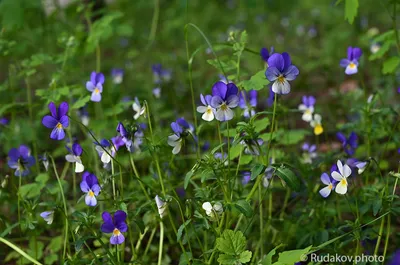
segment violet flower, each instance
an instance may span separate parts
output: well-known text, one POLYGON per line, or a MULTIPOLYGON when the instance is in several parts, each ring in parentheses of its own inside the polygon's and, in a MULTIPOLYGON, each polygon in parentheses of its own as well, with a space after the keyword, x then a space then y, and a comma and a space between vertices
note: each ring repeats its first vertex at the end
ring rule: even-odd
POLYGON ((215 118, 220 121, 227 121, 233 119, 234 113, 231 108, 235 108, 238 104, 239 100, 238 93, 238 89, 235 84, 231 83, 226 84, 220 81, 218 81, 213 85, 212 90, 212 94, 213 96, 211 100, 211 106, 216 109, 215 118))
POLYGON ((72 146, 72 149, 70 149, 67 145, 66 147, 70 154, 66 155, 65 158, 68 162, 73 163, 75 163, 75 171, 76 173, 80 173, 84 171, 84 166, 81 159, 81 156, 83 152, 82 148, 78 143, 74 143, 72 146))
POLYGON ((125 241, 125 236, 124 238, 123 232, 127 232, 128 228, 127 224, 125 222, 127 215, 124 211, 120 210, 119 210, 117 211, 116 211, 113 218, 109 212, 103 212, 102 217, 104 223, 101 226, 101 231, 104 233, 112 233, 112 235, 110 239, 110 243, 114 245, 121 244, 125 241))
POLYGON ((67 128, 69 125, 69 119, 67 115, 68 110, 69 106, 67 102, 62 102, 58 108, 58 112, 54 103, 55 102, 50 102, 48 106, 49 109, 51 113, 51 116, 49 115, 44 116, 42 120, 42 124, 46 127, 52 129, 53 129, 50 135, 50 138, 56 140, 60 140, 64 139, 65 135, 64 128, 67 128))
POLYGON ((101 100, 101 94, 103 90, 103 86, 105 79, 104 75, 101 72, 97 73, 94 70, 91 74, 90 79, 90 81, 87 81, 86 84, 86 89, 91 92, 92 92, 91 99, 91 101, 96 102, 100 102, 101 100))
POLYGON ((11 148, 8 154, 9 159, 8 162, 8 166, 13 169, 16 169, 14 175, 20 177, 28 175, 30 173, 30 169, 29 168, 33 166, 35 163, 35 158, 31 155, 30 150, 27 146, 23 145, 20 145, 18 149, 16 148, 11 148))
POLYGON ((355 153, 355 150, 358 146, 357 142, 358 138, 357 134, 355 132, 351 132, 351 133, 347 139, 343 133, 339 132, 336 135, 337 139, 341 142, 344 149, 347 154, 351 156, 352 155, 355 153))
POLYGON ((255 90, 251 90, 246 93, 245 91, 240 92, 239 95, 239 102, 238 104, 241 109, 244 109, 243 117, 248 118, 255 115, 255 109, 257 105, 257 96, 258 92, 255 90))
POLYGON ((85 200, 86 205, 91 206, 95 206, 97 205, 97 201, 96 196, 98 196, 101 190, 97 177, 93 174, 88 172, 84 172, 82 176, 82 182, 80 183, 80 187, 82 191, 86 193, 85 200))
POLYGON ((354 47, 349 46, 347 50, 347 58, 343 59, 340 60, 340 66, 344 68, 345 68, 345 74, 350 75, 354 74, 358 72, 358 66, 359 62, 358 62, 362 54, 362 50, 360 48, 356 47, 352 48, 354 47))
POLYGON ((269 81, 273 82, 272 89, 273 92, 279 94, 288 94, 291 88, 288 81, 295 80, 298 75, 299 75, 299 71, 297 67, 292 64, 290 56, 287 52, 281 53, 283 54, 276 53, 270 56, 268 60, 268 67, 265 73, 266 76, 269 81))

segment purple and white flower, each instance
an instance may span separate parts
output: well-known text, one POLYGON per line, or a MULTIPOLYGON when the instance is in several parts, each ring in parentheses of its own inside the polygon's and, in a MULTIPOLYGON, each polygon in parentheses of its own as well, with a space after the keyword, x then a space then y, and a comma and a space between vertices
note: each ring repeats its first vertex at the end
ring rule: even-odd
POLYGON ((80 173, 84 171, 84 166, 82 162, 81 157, 83 151, 81 146, 77 143, 75 143, 72 145, 72 149, 70 149, 67 145, 66 147, 70 154, 66 155, 65 158, 68 162, 73 163, 75 163, 75 171, 76 173, 80 173))
POLYGON ((213 86, 212 91, 211 107, 215 108, 216 110, 215 114, 215 118, 220 121, 226 121, 231 120, 234 116, 234 112, 231 110, 237 106, 238 106, 239 98, 237 95, 238 93, 238 89, 235 84, 231 83, 226 84, 218 80, 213 86))
POLYGON ((101 98, 101 94, 103 91, 103 86, 105 79, 104 75, 101 73, 96 73, 94 70, 91 74, 90 79, 90 81, 87 81, 86 84, 86 89, 91 92, 92 92, 91 99, 91 101, 96 102, 100 102, 102 97, 101 98))
POLYGON ((290 56, 288 53, 285 52, 281 54, 275 53, 270 56, 268 60, 268 67, 265 73, 267 79, 271 82, 273 82, 272 89, 273 92, 279 94, 288 94, 291 88, 289 82, 296 79, 299 74, 298 68, 292 64, 290 56))
POLYGON ((340 66, 344 68, 345 68, 345 74, 349 75, 356 74, 358 71, 359 60, 362 55, 362 51, 360 48, 356 47, 352 48, 354 47, 349 46, 347 50, 347 58, 341 59, 340 62, 340 66))

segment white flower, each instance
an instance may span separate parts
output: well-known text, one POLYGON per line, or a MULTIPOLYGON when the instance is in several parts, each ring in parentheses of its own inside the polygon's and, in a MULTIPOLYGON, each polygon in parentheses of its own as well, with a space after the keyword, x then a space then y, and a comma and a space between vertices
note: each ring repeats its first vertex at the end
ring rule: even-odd
POLYGON ((315 135, 319 135, 323 133, 323 128, 321 123, 322 119, 321 115, 319 114, 314 114, 314 116, 310 123, 311 127, 315 128, 314 129, 314 133, 315 135))
POLYGON ((217 216, 222 214, 223 212, 223 207, 221 203, 220 202, 216 202, 212 207, 212 204, 209 202, 205 202, 202 204, 202 208, 206 211, 206 213, 209 217, 213 218, 217 216))
POLYGON ((167 203, 160 199, 160 198, 157 194, 155 198, 155 199, 158 210, 158 212, 161 218, 162 218, 167 214, 166 210, 167 206, 167 203))
POLYGON ((303 121, 310 122, 312 121, 313 111, 314 113, 314 107, 312 106, 307 107, 305 104, 300 104, 298 108, 299 110, 303 112, 302 119, 303 121))
POLYGON ((44 211, 46 212, 43 212, 39 215, 48 223, 46 224, 51 225, 53 221, 54 217, 54 211, 44 211))
POLYGON ((111 151, 110 148, 105 147, 101 146, 99 146, 99 145, 95 147, 98 152, 99 152, 101 159, 101 161, 105 164, 106 164, 110 163, 111 159, 111 156, 108 154, 112 152, 111 151), (104 149, 108 151, 106 153, 104 150, 104 149))
POLYGON ((84 171, 84 166, 81 160, 80 156, 76 156, 71 154, 69 154, 65 156, 65 158, 66 160, 71 163, 75 163, 75 171, 76 173, 80 173, 84 171))
POLYGON ((337 162, 337 165, 339 172, 335 171, 334 170, 331 174, 332 178, 339 182, 340 183, 337 183, 335 190, 338 194, 345 194, 347 193, 347 189, 348 183, 347 178, 351 175, 351 171, 352 172, 350 168, 347 164, 343 165, 341 161, 339 159, 337 162))
POLYGON ((140 105, 140 103, 137 97, 135 97, 135 100, 133 104, 132 105, 133 110, 136 112, 134 116, 133 117, 136 121, 141 115, 145 114, 145 107, 140 105))
POLYGON ((183 139, 179 136, 175 134, 168 136, 168 145, 174 147, 172 151, 173 154, 178 154, 180 151, 183 144, 183 139))

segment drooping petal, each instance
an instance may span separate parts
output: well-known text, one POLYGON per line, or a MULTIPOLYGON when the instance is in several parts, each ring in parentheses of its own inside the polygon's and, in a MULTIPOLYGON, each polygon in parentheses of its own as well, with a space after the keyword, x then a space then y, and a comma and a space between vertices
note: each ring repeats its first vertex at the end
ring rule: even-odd
POLYGON ((78 173, 79 173, 83 172, 85 168, 83 164, 79 162, 76 162, 75 165, 75 172, 78 173))
POLYGON ((42 123, 45 127, 53 129, 54 128, 55 128, 58 123, 58 121, 53 117, 49 115, 47 115, 43 117, 42 122, 42 123))
POLYGON ((282 55, 278 53, 275 53, 270 56, 268 60, 268 66, 271 67, 275 67, 281 72, 283 71, 285 64, 285 63, 284 59, 282 55))
POLYGON ((281 82, 277 80, 273 83, 272 87, 272 91, 275 93, 280 94, 287 94, 289 93, 291 88, 289 82, 285 79, 281 82))
POLYGON ((319 191, 319 192, 322 197, 326 198, 330 195, 331 191, 331 188, 328 186, 324 188, 319 191))
POLYGON ((86 205, 91 206, 92 206, 92 207, 97 205, 97 201, 96 197, 91 195, 89 191, 85 197, 85 201, 86 205))
POLYGON ((335 188, 336 193, 341 194, 346 194, 347 192, 347 185, 341 181, 341 182, 338 183, 335 188))
POLYGON ((323 173, 320 178, 322 183, 326 185, 329 185, 331 182, 331 180, 328 174, 327 173, 323 173))
POLYGON ((177 141, 175 146, 172 151, 173 154, 178 154, 180 152, 182 145, 182 140, 178 140, 180 141, 177 141))
POLYGON ((299 75, 299 71, 297 67, 293 65, 290 65, 286 70, 284 73, 284 75, 286 79, 286 80, 291 81, 295 79, 299 75))
POLYGON ((125 240, 125 239, 124 235, 120 233, 121 234, 115 235, 113 235, 110 239, 110 243, 114 245, 122 244, 125 240))
POLYGON ((268 67, 265 73, 266 77, 270 82, 274 82, 279 76, 282 73, 277 69, 279 68, 273 67, 268 67))
POLYGON ((351 63, 346 67, 345 72, 348 75, 356 74, 358 72, 358 68, 356 64, 353 64, 351 63))
POLYGON ((212 121, 214 118, 214 111, 212 110, 210 111, 203 112, 205 113, 202 115, 202 119, 206 121, 212 121))

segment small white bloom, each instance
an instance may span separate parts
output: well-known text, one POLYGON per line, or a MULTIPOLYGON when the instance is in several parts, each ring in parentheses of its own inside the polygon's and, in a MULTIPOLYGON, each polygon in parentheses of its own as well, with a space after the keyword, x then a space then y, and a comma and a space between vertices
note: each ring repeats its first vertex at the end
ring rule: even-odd
POLYGON ((310 122, 312 121, 312 119, 314 111, 314 107, 312 106, 307 107, 305 104, 300 104, 298 108, 299 110, 303 112, 302 119, 303 121, 310 122))
POLYGON ((182 138, 175 134, 168 136, 168 145, 174 147, 172 151, 173 154, 178 154, 180 151, 183 144, 183 142, 182 138))
POLYGON ((205 211, 208 216, 212 218, 214 218, 217 216, 221 215, 223 212, 223 206, 220 202, 216 202, 212 207, 212 204, 209 202, 204 202, 202 205, 202 207, 205 211))
POLYGON ((43 212, 39 215, 48 223, 46 224, 51 225, 53 221, 54 217, 54 211, 44 211, 46 212, 43 212))
POLYGON ((84 166, 81 160, 80 156, 76 156, 71 154, 69 154, 65 156, 65 158, 66 160, 71 163, 75 163, 75 171, 76 173, 80 173, 84 171, 84 166))
POLYGON ((339 159, 337 162, 337 165, 339 172, 335 171, 334 170, 331 174, 332 178, 338 181, 335 190, 338 194, 346 194, 347 192, 348 183, 347 178, 351 175, 351 171, 352 172, 350 168, 347 164, 343 165, 341 161, 339 159))
POLYGON ((144 114, 145 114, 145 110, 146 110, 144 106, 141 106, 139 101, 136 96, 135 99, 135 101, 132 105, 133 110, 136 112, 134 116, 132 117, 136 120, 141 116, 144 114))
POLYGON ((162 218, 167 214, 166 210, 167 208, 167 203, 160 199, 161 198, 157 195, 156 195, 155 199, 158 210, 158 212, 161 218, 162 218))

